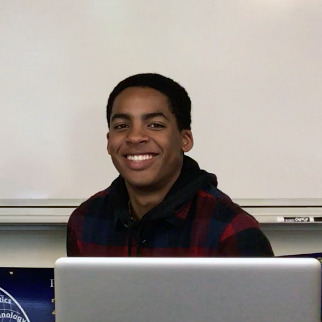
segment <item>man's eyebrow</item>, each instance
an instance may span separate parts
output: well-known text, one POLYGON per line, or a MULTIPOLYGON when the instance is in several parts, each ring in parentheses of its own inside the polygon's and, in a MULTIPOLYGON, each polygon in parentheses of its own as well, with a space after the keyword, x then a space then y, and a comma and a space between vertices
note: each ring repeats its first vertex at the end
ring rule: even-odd
MULTIPOLYGON (((142 116, 142 119, 146 121, 151 119, 154 118, 158 117, 162 117, 168 120, 168 118, 164 113, 160 112, 154 112, 152 113, 143 114, 142 116)), ((131 116, 129 114, 121 113, 117 113, 113 115, 112 114, 111 121, 112 122, 116 119, 122 119, 130 121, 131 120, 131 116)))
POLYGON ((152 113, 144 114, 142 118, 145 120, 147 120, 157 117, 162 117, 168 120, 168 118, 164 113, 160 112, 156 112, 152 113))

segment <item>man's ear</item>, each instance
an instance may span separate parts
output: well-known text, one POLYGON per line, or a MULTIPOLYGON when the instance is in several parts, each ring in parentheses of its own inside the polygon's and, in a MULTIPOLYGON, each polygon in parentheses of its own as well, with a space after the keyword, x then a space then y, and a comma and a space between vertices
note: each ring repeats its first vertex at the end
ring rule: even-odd
POLYGON ((107 141, 107 150, 108 154, 110 154, 109 143, 109 133, 108 131, 106 135, 107 141))
POLYGON ((188 152, 192 149, 193 145, 193 136, 191 130, 189 130, 185 129, 181 131, 182 143, 182 151, 184 152, 188 152))

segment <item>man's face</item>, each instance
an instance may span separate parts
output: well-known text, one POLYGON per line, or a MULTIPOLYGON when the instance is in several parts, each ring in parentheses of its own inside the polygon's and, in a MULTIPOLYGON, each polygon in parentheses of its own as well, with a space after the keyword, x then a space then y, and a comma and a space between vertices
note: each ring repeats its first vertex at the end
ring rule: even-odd
POLYGON ((116 168, 125 180, 128 187, 143 189, 157 190, 169 186, 169 189, 180 174, 183 158, 183 152, 187 152, 192 148, 193 144, 192 134, 190 130, 185 130, 179 131, 175 117, 169 107, 169 103, 167 97, 160 92, 154 89, 146 87, 129 87, 124 90, 115 98, 112 110, 110 122, 110 130, 107 136, 108 141, 107 149, 116 168))

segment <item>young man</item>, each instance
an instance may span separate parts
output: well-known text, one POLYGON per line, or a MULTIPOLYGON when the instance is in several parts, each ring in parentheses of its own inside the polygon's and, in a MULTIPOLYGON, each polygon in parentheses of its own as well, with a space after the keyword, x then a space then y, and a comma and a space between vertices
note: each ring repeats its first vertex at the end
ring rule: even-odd
POLYGON ((185 89, 173 80, 158 74, 138 74, 125 79, 116 86, 109 96, 107 107, 107 119, 109 130, 107 137, 107 150, 120 175, 107 189, 96 194, 77 208, 68 221, 67 256, 114 256, 211 257, 229 257, 274 256, 270 244, 261 231, 256 220, 231 201, 231 199, 217 188, 216 176, 200 169, 197 163, 185 155, 193 146, 193 138, 191 130, 191 101, 185 89))

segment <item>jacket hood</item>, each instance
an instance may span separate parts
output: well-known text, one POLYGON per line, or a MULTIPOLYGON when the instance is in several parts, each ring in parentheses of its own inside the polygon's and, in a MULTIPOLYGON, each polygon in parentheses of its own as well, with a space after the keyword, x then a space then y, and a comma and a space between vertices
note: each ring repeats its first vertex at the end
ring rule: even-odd
MULTIPOLYGON (((217 179, 215 175, 200 169, 198 163, 188 156, 184 156, 181 172, 178 178, 164 199, 160 204, 153 208, 142 217, 141 221, 142 225, 143 223, 159 219, 173 216, 178 209, 189 200, 195 196, 202 186, 209 184, 217 187, 217 179)), ((129 198, 123 177, 119 176, 111 185, 111 203, 115 205, 114 209, 117 211, 116 216, 123 222, 127 222, 129 217, 128 204, 129 198)))

